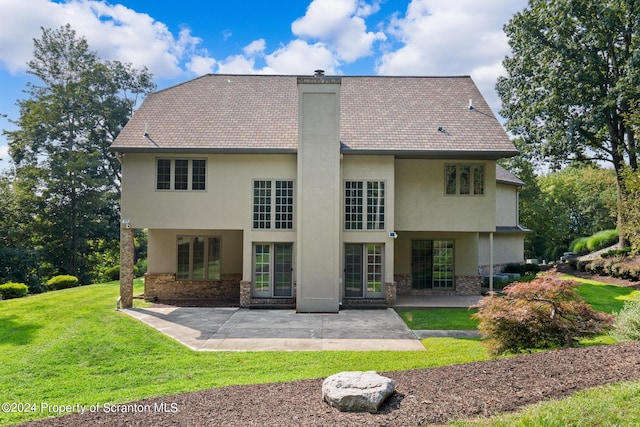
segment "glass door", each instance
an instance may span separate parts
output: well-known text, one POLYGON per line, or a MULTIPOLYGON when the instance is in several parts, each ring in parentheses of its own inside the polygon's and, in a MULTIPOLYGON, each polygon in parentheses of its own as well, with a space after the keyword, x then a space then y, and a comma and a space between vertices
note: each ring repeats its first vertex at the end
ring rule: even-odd
POLYGON ((345 248, 345 297, 363 297, 364 293, 363 280, 363 246, 359 244, 347 244, 345 248))
POLYGON ((292 245, 291 243, 287 243, 283 244, 274 244, 274 293, 274 297, 292 297, 292 276, 293 268, 292 245))
POLYGON ((414 240, 412 243, 412 288, 417 289, 421 289, 432 288, 433 276, 433 241, 427 240, 414 240))

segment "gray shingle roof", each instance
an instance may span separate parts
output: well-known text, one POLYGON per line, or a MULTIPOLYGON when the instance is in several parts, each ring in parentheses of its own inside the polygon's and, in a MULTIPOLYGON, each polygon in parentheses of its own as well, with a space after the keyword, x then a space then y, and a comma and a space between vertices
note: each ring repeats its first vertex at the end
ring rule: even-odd
MULTIPOLYGON (((341 140, 343 153, 392 153, 398 155, 434 157, 460 156, 496 158, 516 155, 516 150, 470 77, 373 77, 348 76, 341 78, 341 140), (467 108, 473 99, 473 109, 467 108)), ((237 152, 249 151, 264 152, 296 152, 298 135, 297 110, 297 76, 233 75, 212 74, 204 76, 149 95, 142 104, 111 147, 112 151, 139 151, 148 149, 162 151, 179 150, 237 152)))
POLYGON ((524 182, 507 170, 498 164, 496 164, 496 182, 500 183, 517 186, 521 187, 526 185, 524 182))

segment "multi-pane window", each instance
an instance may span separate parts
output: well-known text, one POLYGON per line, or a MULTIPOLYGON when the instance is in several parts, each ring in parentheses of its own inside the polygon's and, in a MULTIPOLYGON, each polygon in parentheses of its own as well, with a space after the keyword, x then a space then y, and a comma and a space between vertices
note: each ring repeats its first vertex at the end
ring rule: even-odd
POLYGON ((293 229, 293 218, 294 214, 293 197, 293 181, 276 181, 275 184, 276 189, 275 196, 275 229, 293 229))
POLYGON ((291 297, 293 286, 293 252, 291 243, 260 243, 254 245, 253 291, 252 292, 253 296, 258 297, 274 298, 279 297, 291 297))
POLYGON ((206 190, 206 160, 202 159, 157 159, 156 164, 156 190, 176 190, 180 191, 193 190, 206 190))
POLYGON ((359 181, 345 181, 345 230, 358 230, 362 229, 363 219, 363 182, 359 181))
POLYGON ((294 228, 294 188, 293 181, 275 180, 255 180, 253 191, 253 229, 267 229, 290 230, 294 228))
POLYGON ((385 198, 385 191, 384 182, 380 181, 369 181, 367 184, 367 230, 380 230, 384 229, 385 208, 384 204, 385 198))
POLYGON ((345 267, 344 271, 345 275, 345 297, 351 297, 355 298, 370 297, 376 298, 382 296, 383 288, 383 267, 384 263, 383 248, 383 244, 345 244, 345 267))
POLYGON ((176 278, 179 280, 220 280, 220 239, 217 237, 203 236, 178 236, 177 243, 177 269, 176 278))
POLYGON ((362 230, 366 223, 366 230, 383 230, 385 227, 385 181, 345 181, 345 230, 362 230), (364 212, 366 212, 366 221, 364 221, 364 212), (366 198, 364 193, 366 187, 366 198))
POLYGON ((450 195, 484 195, 484 165, 479 164, 465 165, 459 165, 449 164, 445 166, 445 194, 450 195))

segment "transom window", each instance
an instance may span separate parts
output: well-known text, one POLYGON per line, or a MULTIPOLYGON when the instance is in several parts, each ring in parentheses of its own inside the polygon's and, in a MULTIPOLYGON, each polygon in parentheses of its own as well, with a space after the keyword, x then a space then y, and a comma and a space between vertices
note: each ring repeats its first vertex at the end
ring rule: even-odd
POLYGON ((279 180, 255 180, 253 191, 253 229, 282 229, 291 230, 294 226, 294 188, 293 181, 279 180))
POLYGON ((484 165, 479 164, 467 165, 461 165, 447 164, 445 167, 445 194, 450 195, 484 195, 484 165))
POLYGON ((345 230, 362 230, 365 225, 367 230, 383 230, 385 227, 385 181, 345 181, 345 230), (366 221, 363 213, 366 212, 366 221), (364 191, 366 187, 366 198, 364 191))
POLYGON ((173 190, 184 191, 189 190, 198 191, 202 191, 206 189, 206 160, 202 159, 156 159, 156 190, 173 190))
POLYGON ((177 267, 176 280, 220 280, 220 238, 207 236, 178 236, 177 243, 177 267))

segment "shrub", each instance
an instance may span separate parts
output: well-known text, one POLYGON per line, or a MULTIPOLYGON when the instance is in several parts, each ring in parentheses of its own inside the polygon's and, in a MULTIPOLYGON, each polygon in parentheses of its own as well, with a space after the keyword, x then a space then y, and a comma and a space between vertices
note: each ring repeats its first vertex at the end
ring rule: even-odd
POLYGON ((512 263, 508 263, 503 270, 504 273, 517 273, 523 276, 530 274, 534 274, 534 275, 540 271, 540 266, 537 264, 530 264, 512 263))
POLYGON ((619 256, 626 256, 631 254, 631 247, 625 247, 627 248, 619 249, 613 249, 601 254, 601 257, 606 258, 614 257, 619 256))
POLYGON ((593 260, 587 264, 586 269, 587 272, 593 274, 601 275, 605 275, 604 272, 605 260, 600 258, 593 260))
POLYGON ((23 283, 17 283, 9 282, 0 286, 0 296, 3 296, 0 299, 7 299, 18 298, 26 296, 28 292, 28 286, 23 283))
POLYGON ((589 252, 587 248, 587 243, 588 237, 582 237, 575 239, 570 243, 569 247, 569 251, 573 252, 580 255, 583 255, 589 252))
POLYGON ((592 261, 590 260, 579 260, 578 262, 577 260, 576 269, 580 272, 586 272, 587 270, 587 265, 592 261))
POLYGON ((114 281, 119 279, 120 273, 120 267, 118 266, 114 266, 105 270, 104 274, 109 280, 114 281))
POLYGON ((613 323, 613 316, 592 309, 574 290, 578 283, 545 275, 527 283, 514 283, 506 287, 502 296, 494 294, 484 298, 476 305, 478 312, 471 317, 480 320, 478 328, 482 337, 486 340, 490 353, 494 355, 510 352, 514 353, 529 349, 540 348, 551 348, 561 346, 572 346, 575 338, 595 336, 610 328, 613 323))
POLYGON ((55 276, 48 280, 46 284, 49 290, 56 290, 69 288, 77 286, 79 281, 77 277, 70 275, 58 275, 60 276, 55 276))
POLYGON ((618 242, 618 238, 619 239, 617 230, 605 230, 596 233, 588 238, 586 244, 587 248, 590 252, 606 248, 618 242))
POLYGON ((640 301, 627 301, 620 312, 617 316, 612 334, 618 341, 625 341, 640 340, 640 301))

